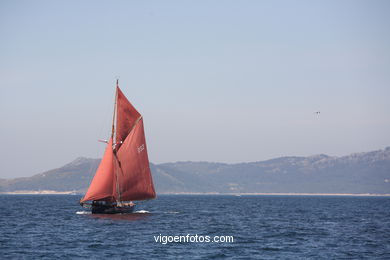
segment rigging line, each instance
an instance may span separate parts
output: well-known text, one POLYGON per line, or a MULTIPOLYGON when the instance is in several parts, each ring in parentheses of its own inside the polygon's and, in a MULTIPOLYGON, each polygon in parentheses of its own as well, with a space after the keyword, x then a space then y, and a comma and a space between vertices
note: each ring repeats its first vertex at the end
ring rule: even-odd
POLYGON ((129 136, 133 129, 137 126, 138 122, 142 119, 142 114, 135 122, 131 128, 129 132, 125 139, 127 138, 127 136, 129 136))
POLYGON ((135 122, 130 131, 129 130, 129 134, 135 127, 142 118, 142 114, 135 122))

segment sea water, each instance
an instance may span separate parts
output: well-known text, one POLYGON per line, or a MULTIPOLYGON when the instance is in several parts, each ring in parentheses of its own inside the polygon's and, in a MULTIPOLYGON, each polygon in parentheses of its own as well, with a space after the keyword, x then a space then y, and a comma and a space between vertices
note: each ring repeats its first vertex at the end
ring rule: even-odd
POLYGON ((253 258, 258 259, 390 259, 390 197, 299 196, 231 196, 209 195, 163 195, 154 200, 138 205, 136 213, 125 215, 92 215, 78 205, 79 195, 0 195, 0 255, 2 259, 145 259, 215 259, 224 258, 247 259, 253 258), (224 241, 213 241, 214 237, 223 238, 224 241), (208 237, 210 241, 204 241, 208 237))

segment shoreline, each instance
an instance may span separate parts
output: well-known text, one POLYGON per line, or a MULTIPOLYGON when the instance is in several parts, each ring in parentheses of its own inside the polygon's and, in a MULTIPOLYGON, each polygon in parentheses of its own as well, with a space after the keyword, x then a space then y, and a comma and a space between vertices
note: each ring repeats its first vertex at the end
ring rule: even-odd
MULTIPOLYGON (((365 193, 229 193, 207 192, 202 193, 192 192, 166 192, 162 193, 158 193, 157 196, 162 195, 212 195, 221 196, 225 195, 234 196, 340 196, 344 196, 365 197, 369 196, 374 197, 390 197, 390 194, 365 193)), ((83 193, 78 193, 75 191, 62 191, 44 190, 36 191, 20 190, 22 191, 0 192, 0 195, 83 195, 83 193)))

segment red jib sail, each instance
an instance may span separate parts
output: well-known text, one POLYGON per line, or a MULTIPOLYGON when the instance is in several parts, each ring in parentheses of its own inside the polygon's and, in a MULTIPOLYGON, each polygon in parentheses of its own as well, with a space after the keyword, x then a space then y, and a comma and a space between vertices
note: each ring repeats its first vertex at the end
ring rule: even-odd
POLYGON ((113 164, 114 156, 112 148, 112 137, 107 145, 107 146, 103 157, 87 192, 81 202, 92 200, 112 200, 113 198, 114 187, 115 179, 114 166, 113 164))
POLYGON ((151 173, 149 165, 142 117, 126 98, 117 85, 116 106, 116 117, 115 138, 116 142, 114 146, 111 138, 99 167, 86 194, 81 202, 93 200, 120 201, 142 200, 155 198, 156 196, 151 173))

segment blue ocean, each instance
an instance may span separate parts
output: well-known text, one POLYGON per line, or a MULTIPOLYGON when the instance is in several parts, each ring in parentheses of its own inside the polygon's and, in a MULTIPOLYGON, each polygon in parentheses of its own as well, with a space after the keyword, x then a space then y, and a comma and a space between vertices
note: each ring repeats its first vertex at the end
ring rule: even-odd
POLYGON ((221 259, 225 258, 248 259, 390 259, 390 197, 297 196, 237 196, 203 195, 161 195, 155 200, 139 204, 136 213, 127 215, 91 215, 77 203, 81 196, 73 195, 0 195, 0 223, 1 227, 0 246, 1 259, 221 259))

